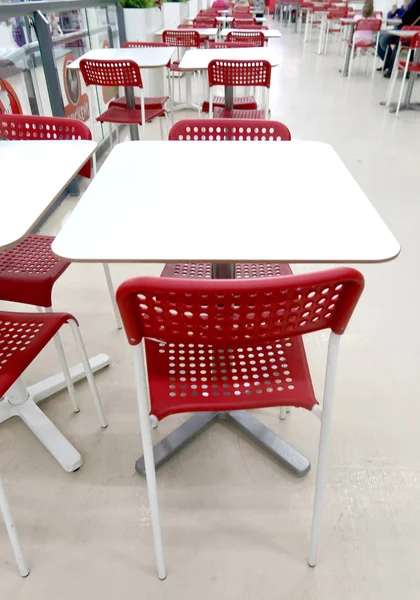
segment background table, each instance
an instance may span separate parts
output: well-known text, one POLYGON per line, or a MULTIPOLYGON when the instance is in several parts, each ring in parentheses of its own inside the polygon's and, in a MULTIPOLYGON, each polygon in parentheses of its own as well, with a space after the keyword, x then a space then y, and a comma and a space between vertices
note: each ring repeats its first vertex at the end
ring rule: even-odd
MULTIPOLYGON (((12 247, 22 240, 35 226, 68 184, 93 154, 97 145, 94 141, 0 141, 0 179, 2 187, 0 198, 0 250, 12 247)), ((66 471, 73 471, 79 468, 82 463, 82 458, 78 452, 38 407, 36 403, 67 387, 62 372, 26 388, 20 378, 9 390, 5 398, 0 401, 0 423, 16 416, 20 417, 66 471)), ((90 359, 91 368, 94 372, 108 365, 110 360, 107 355, 101 354, 90 359)), ((85 377, 85 375, 82 363, 69 368, 73 383, 85 377)))
MULTIPOLYGON (((314 142, 269 143, 265 142, 151 142, 146 144, 134 142, 121 144, 114 148, 94 180, 59 233, 52 248, 57 255, 72 261, 93 262, 163 262, 208 261, 217 263, 252 262, 310 262, 345 263, 387 261, 398 255, 400 246, 332 148, 326 144, 314 142), (226 164, 232 172, 239 172, 256 157, 264 164, 266 172, 277 172, 280 164, 282 169, 282 184, 280 192, 273 179, 254 177, 226 179, 222 193, 215 192, 214 186, 203 186, 210 164, 226 164), (189 172, 188 185, 173 186, 179 175, 179 163, 195 165, 189 172), (210 207, 205 213, 204 228, 202 206, 210 207), (161 177, 161 164, 165 164, 165 177, 161 177), (139 196, 139 176, 142 183, 139 196), (235 199, 240 197, 240 209, 235 199), (196 200, 200 188, 200 201, 196 200)), ((232 411, 228 417, 243 431, 296 475, 304 475, 310 468, 309 461, 277 436, 246 411, 232 411)), ((156 467, 164 463, 216 419, 215 413, 198 413, 154 447, 156 467)), ((136 466, 140 474, 144 472, 144 463, 139 459, 136 466)))
MULTIPOLYGON (((140 68, 149 69, 164 68, 171 59, 176 48, 169 47, 133 48, 107 48, 90 50, 69 64, 66 68, 80 70, 80 61, 83 59, 100 60, 131 60, 137 63, 140 68)), ((128 109, 135 110, 134 89, 131 87, 125 89, 125 93, 128 109)), ((130 125, 130 136, 132 140, 139 140, 138 126, 134 125, 130 125)))

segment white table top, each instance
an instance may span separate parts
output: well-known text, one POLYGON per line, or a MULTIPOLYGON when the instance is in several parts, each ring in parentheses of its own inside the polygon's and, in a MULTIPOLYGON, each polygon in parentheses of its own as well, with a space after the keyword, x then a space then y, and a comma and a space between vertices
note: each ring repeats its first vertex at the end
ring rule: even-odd
MULTIPOLYGON (((271 29, 267 29, 269 30, 260 30, 263 34, 264 34, 265 38, 278 38, 282 37, 282 35, 279 30, 271 29)), ((221 34, 222 38, 227 36, 229 32, 245 32, 245 33, 258 31, 258 30, 252 29, 229 29, 225 28, 227 29, 222 29, 221 34)))
POLYGON ((94 152, 97 145, 94 141, 0 141, 0 179, 1 183, 0 204, 1 217, 0 222, 0 249, 12 247, 24 238, 36 224, 94 152))
POLYGON ((54 253, 72 261, 131 262, 201 261, 224 262, 258 261, 317 262, 377 262, 390 260, 398 255, 400 246, 331 146, 318 142, 186 142, 150 141, 121 143, 115 147, 64 225, 52 246, 54 253), (226 178, 222 187, 202 184, 208 179, 210 165, 227 165, 227 172, 241 173, 257 156, 266 173, 281 173, 281 185, 274 178, 253 176, 226 178), (188 173, 188 178, 179 180, 180 163, 194 166, 188 173))
POLYGON ((110 48, 90 50, 69 64, 67 68, 74 69, 80 69, 80 60, 84 59, 101 60, 132 60, 138 64, 142 68, 153 68, 164 67, 170 60, 176 48, 169 47, 134 48, 110 48))
POLYGON ((280 61, 279 57, 269 47, 256 47, 254 48, 230 48, 216 49, 188 50, 181 59, 179 67, 184 70, 206 70, 210 61, 216 59, 239 60, 259 60, 263 59, 269 61, 272 67, 277 66, 280 61))
MULTIPOLYGON (((216 20, 220 22, 231 22, 235 19, 234 18, 241 20, 240 17, 236 17, 228 16, 225 15, 225 16, 216 17, 216 20)), ((254 17, 257 22, 262 23, 267 21, 267 18, 265 17, 254 17)))
POLYGON ((393 31, 389 33, 398 37, 401 37, 410 38, 419 33, 419 31, 413 30, 393 30, 393 31))
MULTIPOLYGON (((217 35, 218 28, 193 28, 195 29, 190 28, 192 29, 187 29, 187 31, 198 31, 200 35, 204 37, 208 36, 212 37, 217 35)), ((168 29, 166 28, 156 31, 154 35, 158 36, 162 36, 163 32, 168 29)), ((180 31, 186 31, 182 29, 181 29, 180 31)))

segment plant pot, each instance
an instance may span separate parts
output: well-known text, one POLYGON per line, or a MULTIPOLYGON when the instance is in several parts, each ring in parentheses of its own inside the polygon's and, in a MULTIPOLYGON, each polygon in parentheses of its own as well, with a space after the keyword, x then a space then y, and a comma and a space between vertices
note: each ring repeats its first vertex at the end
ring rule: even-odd
POLYGON ((197 15, 199 11, 198 4, 198 0, 190 0, 186 3, 188 4, 189 15, 188 13, 189 18, 195 18, 197 15))
POLYGON ((184 22, 188 18, 189 14, 189 8, 187 2, 166 2, 162 5, 163 19, 163 27, 166 29, 177 29, 178 25, 184 22))

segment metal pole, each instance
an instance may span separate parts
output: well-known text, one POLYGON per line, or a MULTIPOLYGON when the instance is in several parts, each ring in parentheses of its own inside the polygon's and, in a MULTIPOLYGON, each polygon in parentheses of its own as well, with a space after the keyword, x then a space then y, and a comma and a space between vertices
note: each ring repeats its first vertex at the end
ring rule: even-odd
MULTIPOLYGON (((52 44, 50 29, 48 21, 39 10, 34 15, 34 25, 39 45, 40 52, 50 103, 53 116, 65 117, 64 106, 56 64, 53 45, 52 44)), ((68 192, 72 195, 79 195, 79 185, 76 177, 68 186, 68 192)))

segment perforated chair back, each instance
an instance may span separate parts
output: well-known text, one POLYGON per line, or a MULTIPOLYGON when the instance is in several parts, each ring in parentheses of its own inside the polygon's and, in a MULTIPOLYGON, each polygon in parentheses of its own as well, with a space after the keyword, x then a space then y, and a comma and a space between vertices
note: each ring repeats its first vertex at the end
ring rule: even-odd
POLYGON ((291 135, 287 126, 279 122, 268 120, 264 120, 220 119, 194 119, 192 120, 183 120, 178 122, 171 128, 168 138, 171 141, 291 141, 291 135))
POLYGON ((217 27, 217 22, 216 18, 207 18, 197 17, 193 22, 193 26, 197 28, 213 28, 217 27))
POLYGON ((187 48, 200 47, 200 36, 199 32, 192 30, 187 29, 183 30, 177 29, 179 30, 167 30, 163 31, 162 38, 164 43, 170 46, 176 47, 187 48))
POLYGON ((208 68, 208 81, 210 87, 217 85, 226 86, 260 86, 269 88, 271 80, 271 64, 265 60, 227 60, 218 59, 210 61, 208 68))
POLYGON ((355 26, 355 30, 358 31, 369 31, 376 32, 381 30, 382 25, 382 21, 378 19, 375 19, 367 18, 365 19, 361 19, 356 22, 355 26))
POLYGON ((363 289, 363 277, 358 271, 348 268, 338 268, 325 271, 263 279, 233 280, 194 280, 144 277, 131 279, 122 284, 117 291, 117 300, 129 345, 138 345, 144 337, 168 343, 214 344, 220 346, 263 343, 330 328, 337 335, 343 334, 363 289))
POLYGON ((253 26, 257 26, 256 20, 252 19, 242 19, 234 18, 234 19, 231 24, 231 27, 235 29, 246 29, 253 26))
MULTIPOLYGON (((194 27, 195 26, 191 23, 182 23, 184 24, 179 24, 177 28, 180 29, 193 29, 194 27)), ((165 45, 167 45, 166 43, 165 45)))
POLYGON ((230 31, 226 37, 226 42, 243 42, 250 43, 257 47, 263 47, 265 44, 265 38, 264 34, 260 31, 240 32, 242 31, 230 31))
POLYGON ((139 41, 127 41, 123 43, 122 48, 143 48, 164 47, 168 47, 166 46, 168 45, 163 42, 159 42, 139 41))
POLYGON ((212 49, 232 48, 236 48, 255 47, 255 45, 256 44, 242 41, 237 41, 233 42, 232 41, 228 42, 210 42, 209 44, 209 48, 212 49))
POLYGON ((139 67, 133 60, 100 60, 82 59, 80 62, 80 69, 86 85, 88 86, 92 85, 106 87, 112 87, 116 86, 127 87, 138 87, 142 89, 143 85, 139 67))
MULTIPOLYGON (((1 114, 0 117, 0 140, 3 139, 12 141, 19 140, 91 140, 92 136, 89 127, 79 120, 61 117, 49 117, 34 115, 1 114)), ((87 178, 91 178, 91 161, 89 160, 82 168, 78 174, 87 178)))

